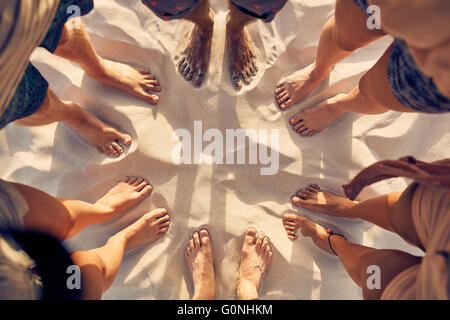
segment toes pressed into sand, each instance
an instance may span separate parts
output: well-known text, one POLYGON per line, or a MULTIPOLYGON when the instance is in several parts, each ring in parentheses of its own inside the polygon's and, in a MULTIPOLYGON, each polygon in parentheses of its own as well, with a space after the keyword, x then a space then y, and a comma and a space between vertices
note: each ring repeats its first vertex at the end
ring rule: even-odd
POLYGON ((160 238, 168 231, 170 224, 170 217, 166 208, 159 208, 145 214, 138 220, 123 230, 126 238, 126 250, 130 250, 141 246, 156 240, 160 238))
POLYGON ((359 202, 353 201, 345 197, 337 195, 331 192, 323 190, 316 184, 311 184, 306 187, 301 189, 293 196, 291 200, 294 205, 298 207, 303 207, 311 210, 347 218, 355 218, 351 208, 359 202))
POLYGON ((95 203, 101 205, 111 209, 111 213, 119 213, 127 209, 141 201, 150 194, 152 190, 152 186, 144 178, 140 177, 126 177, 118 183, 95 203))
POLYGON ((295 131, 302 136, 311 136, 321 131, 330 125, 338 119, 347 112, 338 109, 334 107, 334 103, 342 97, 342 94, 335 97, 327 100, 318 104, 312 108, 303 111, 292 117, 289 121, 294 131, 295 131))
POLYGON ((211 50, 214 20, 214 15, 211 9, 210 12, 210 20, 204 25, 201 31, 198 26, 195 25, 189 35, 187 35, 183 41, 186 41, 185 48, 181 55, 181 59, 178 65, 178 69, 181 75, 188 81, 192 81, 195 87, 200 87, 207 73, 209 67, 211 50))
POLYGON ((237 292, 239 299, 256 299, 258 296, 258 291, 264 276, 269 267, 273 255, 270 243, 270 239, 266 236, 264 232, 257 232, 257 230, 253 228, 248 228, 245 233, 241 256, 241 260, 239 270, 239 278, 237 292))
POLYGON ((92 77, 105 84, 113 87, 117 89, 131 94, 134 96, 151 104, 158 104, 159 98, 154 92, 161 92, 161 87, 157 79, 147 70, 134 67, 125 64, 103 59, 101 63, 102 63, 101 73, 94 73, 90 74, 92 77))
POLYGON ((311 91, 323 80, 328 76, 329 72, 323 72, 319 75, 315 69, 315 64, 312 64, 307 67, 294 73, 286 78, 279 83, 275 91, 275 99, 281 110, 284 110, 303 99, 307 94, 311 91))
POLYGON ((214 298, 215 294, 215 280, 213 256, 211 244, 211 239, 209 233, 206 229, 202 229, 193 233, 184 252, 186 262, 190 270, 194 286, 194 291, 193 300, 209 300, 214 298))
POLYGON ((254 48, 253 42, 246 30, 244 29, 237 39, 233 39, 234 35, 227 33, 227 43, 229 62, 231 79, 233 87, 240 90, 244 84, 249 85, 258 72, 258 68, 256 62, 257 57, 254 48))
POLYGON ((132 142, 131 136, 121 132, 115 128, 104 123, 87 110, 73 103, 67 105, 72 116, 64 122, 73 129, 85 142, 94 147, 101 153, 118 157, 125 151, 121 145, 129 146, 132 142))

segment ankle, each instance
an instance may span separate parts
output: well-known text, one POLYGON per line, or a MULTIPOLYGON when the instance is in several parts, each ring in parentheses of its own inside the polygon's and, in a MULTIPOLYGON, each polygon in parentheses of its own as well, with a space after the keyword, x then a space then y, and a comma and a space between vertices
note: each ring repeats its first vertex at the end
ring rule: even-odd
POLYGON ((313 64, 313 68, 310 75, 311 79, 315 80, 320 81, 324 79, 330 75, 332 67, 326 67, 320 66, 316 60, 313 64))
POLYGON ((259 295, 258 293, 258 289, 256 287, 253 283, 246 280, 239 279, 237 289, 237 296, 238 300, 253 300, 258 299, 259 295))
POLYGON ((207 38, 212 34, 214 26, 214 13, 213 11, 210 7, 208 13, 203 14, 201 19, 193 21, 201 34, 204 38, 207 38))
POLYGON ((215 297, 215 284, 211 284, 207 286, 201 286, 195 287, 194 292, 192 299, 193 300, 213 300, 215 297))

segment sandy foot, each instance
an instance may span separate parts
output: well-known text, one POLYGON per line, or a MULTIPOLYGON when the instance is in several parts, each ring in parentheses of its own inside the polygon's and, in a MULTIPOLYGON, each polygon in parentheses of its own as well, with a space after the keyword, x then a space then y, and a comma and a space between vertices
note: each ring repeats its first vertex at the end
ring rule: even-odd
POLYGON ((258 291, 264 276, 270 264, 272 257, 272 252, 270 244, 270 239, 262 232, 258 233, 256 229, 252 228, 248 228, 245 233, 244 242, 242 248, 241 260, 239 270, 239 278, 237 290, 238 299, 243 300, 258 299, 258 291))
POLYGON ((194 232, 184 252, 186 261, 192 276, 194 287, 194 291, 193 300, 210 300, 214 298, 215 294, 215 279, 213 257, 210 235, 207 230, 203 229, 198 232, 194 232))
POLYGON ((71 102, 66 104, 67 108, 71 108, 67 113, 71 116, 63 121, 74 130, 85 142, 94 147, 101 153, 105 153, 109 155, 120 156, 124 151, 119 143, 127 146, 131 144, 132 140, 128 134, 123 133, 101 121, 87 110, 71 102))
POLYGON ((307 218, 293 214, 287 213, 283 215, 283 223, 287 233, 289 239, 294 240, 298 239, 296 233, 298 229, 301 229, 301 232, 304 237, 311 237, 315 245, 324 251, 334 255, 334 254, 330 247, 328 242, 328 238, 330 230, 314 222, 307 218))
POLYGON ((128 251, 154 241, 158 239, 164 235, 168 230, 170 223, 170 219, 168 212, 165 208, 159 208, 145 214, 138 220, 120 232, 122 233, 126 240, 125 250, 128 251))
POLYGON ((87 70, 88 74, 95 79, 105 84, 113 87, 119 90, 127 92, 134 96, 151 104, 157 104, 159 97, 152 92, 161 92, 161 87, 159 83, 149 71, 137 68, 124 64, 104 59, 102 59, 100 63, 101 67, 99 72, 92 74, 87 70))
POLYGON ((204 25, 202 30, 199 29, 199 26, 195 25, 189 35, 185 36, 186 40, 185 48, 181 55, 181 59, 179 63, 179 71, 188 82, 192 80, 195 87, 200 87, 207 73, 210 61, 211 47, 214 22, 214 15, 211 9, 210 11, 210 21, 204 25))
POLYGON ((237 89, 242 88, 243 84, 249 85, 259 69, 256 64, 256 55, 253 42, 245 28, 244 28, 239 36, 236 39, 236 35, 227 32, 226 37, 231 78, 233 86, 237 89))
POLYGON ((152 187, 144 178, 134 177, 125 177, 125 178, 108 191, 96 203, 96 205, 102 205, 108 208, 113 214, 119 213, 127 209, 141 201, 152 192, 152 187))
POLYGON ((293 204, 298 207, 303 207, 315 211, 326 213, 331 215, 349 218, 353 218, 350 208, 359 202, 353 201, 345 197, 336 195, 328 191, 323 190, 316 184, 311 184, 304 188, 300 189, 292 199, 293 204))
POLYGON ((315 65, 314 63, 301 70, 295 72, 279 83, 275 92, 275 98, 281 110, 284 110, 301 100, 329 75, 330 71, 319 74, 318 75, 315 69, 315 65))
POLYGON ((303 111, 292 117, 289 121, 292 126, 293 130, 300 134, 302 136, 311 136, 321 131, 330 125, 338 119, 347 112, 334 108, 333 104, 337 101, 343 96, 347 96, 345 94, 341 94, 327 100, 318 104, 312 108, 303 111))

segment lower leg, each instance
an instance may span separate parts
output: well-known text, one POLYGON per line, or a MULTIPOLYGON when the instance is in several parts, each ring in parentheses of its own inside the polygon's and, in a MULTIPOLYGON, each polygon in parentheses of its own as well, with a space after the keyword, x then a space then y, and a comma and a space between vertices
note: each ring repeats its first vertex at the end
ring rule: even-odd
MULTIPOLYGON (((330 232, 324 227, 304 217, 298 216, 296 221, 301 229, 302 236, 310 237, 317 246, 324 251, 338 256, 347 272, 354 282, 363 289, 364 298, 379 298, 382 292, 391 280, 402 271, 416 264, 420 263, 420 258, 397 250, 380 250, 352 243, 348 241, 343 237, 338 235, 330 235, 330 232), (381 282, 381 290, 373 290, 367 286, 367 280, 371 273, 369 269, 370 266, 377 266, 382 274, 380 274, 381 282)), ((294 239, 295 233, 288 231, 289 238, 294 239)))
POLYGON ((80 64, 89 76, 105 84, 129 93, 140 99, 144 100, 152 104, 156 104, 159 100, 158 96, 152 93, 162 91, 159 83, 149 71, 132 67, 128 65, 101 58, 96 52, 84 25, 80 19, 79 28, 70 28, 65 25, 63 31, 58 47, 54 53, 59 56, 80 64))
POLYGON ((137 221, 131 225, 110 238, 104 246, 88 251, 79 251, 72 253, 73 262, 80 267, 82 275, 82 280, 84 299, 100 299, 102 294, 111 286, 118 272, 124 253, 128 251, 158 239, 167 232, 170 222, 166 209, 158 209, 146 214, 137 221))
POLYGON ((94 147, 100 152, 110 155, 118 156, 124 152, 119 143, 126 145, 131 145, 131 137, 106 124, 85 109, 72 102, 65 102, 61 100, 49 89, 43 104, 39 110, 30 116, 15 121, 16 124, 24 126, 35 126, 46 125, 58 121, 63 122, 74 130, 85 142, 94 147))
POLYGON ((226 39, 227 43, 230 72, 233 86, 238 89, 242 87, 242 82, 248 85, 256 74, 258 70, 256 63, 256 54, 253 42, 246 30, 246 26, 256 20, 256 19, 239 11, 230 1, 229 4, 230 10, 227 16, 226 23, 226 39))
POLYGON ((92 224, 98 224, 120 213, 144 199, 151 191, 151 186, 142 178, 131 177, 123 180, 110 190, 94 204, 72 199, 57 199, 41 191, 31 187, 19 184, 14 184, 25 199, 29 208, 27 213, 24 217, 24 226, 25 230, 40 232, 50 235, 60 240, 64 240, 75 235, 85 227, 92 224))

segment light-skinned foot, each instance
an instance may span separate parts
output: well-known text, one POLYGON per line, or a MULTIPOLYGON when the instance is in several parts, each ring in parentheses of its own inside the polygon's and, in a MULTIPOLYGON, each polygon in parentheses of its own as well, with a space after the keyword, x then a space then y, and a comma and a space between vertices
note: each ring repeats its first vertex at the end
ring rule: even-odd
POLYGON ((331 70, 319 71, 316 68, 315 62, 305 68, 295 72, 279 83, 275 92, 275 98, 280 109, 284 110, 288 108, 301 100, 329 75, 331 70))
POLYGON ((237 298, 240 300, 250 300, 257 299, 259 295, 258 292, 265 274, 269 267, 272 257, 272 251, 269 238, 262 232, 258 233, 256 229, 252 228, 248 228, 246 231, 242 248, 241 259, 239 269, 239 278, 237 288, 237 298))
POLYGON ((65 106, 65 111, 66 117, 62 120, 65 123, 75 131, 85 142, 94 147, 101 153, 106 153, 107 155, 120 156, 124 151, 123 147, 120 144, 128 146, 131 144, 132 140, 128 134, 123 133, 112 127, 104 123, 88 111, 72 102, 64 102, 65 106))
POLYGON ((142 100, 154 105, 159 101, 159 97, 154 92, 161 92, 161 87, 157 79, 150 72, 150 71, 138 68, 125 64, 105 59, 99 57, 99 62, 95 69, 90 69, 88 65, 84 67, 87 74, 98 81, 122 91, 124 91, 142 100))
POLYGON ((194 288, 194 294, 192 298, 194 300, 210 300, 214 299, 216 286, 214 269, 213 254, 211 244, 211 239, 209 233, 206 229, 202 229, 193 233, 184 252, 186 262, 189 268, 193 282, 194 288))
POLYGON ((191 32, 184 37, 186 44, 184 45, 184 49, 181 54, 181 58, 178 66, 180 74, 188 81, 192 81, 195 87, 200 87, 207 73, 209 67, 211 50, 212 39, 214 23, 214 13, 210 8, 208 17, 201 24, 194 24, 191 32))
POLYGON ((142 177, 135 177, 126 177, 105 193, 95 204, 104 207, 106 212, 113 214, 118 214, 138 203, 150 194, 152 190, 152 186, 142 177))
POLYGON ((311 136, 321 131, 333 123, 347 112, 335 107, 335 104, 347 94, 341 94, 336 96, 318 104, 312 108, 304 110, 292 117, 289 121, 294 131, 295 131, 302 136, 311 136))
POLYGON ((314 244, 324 251, 334 255, 329 245, 328 240, 330 230, 314 222, 307 218, 293 214, 289 213, 285 213, 283 216, 283 223, 289 239, 294 240, 298 239, 296 233, 299 228, 304 237, 309 237, 313 240, 314 244))
POLYGON ((345 197, 336 195, 328 191, 323 190, 316 184, 311 184, 306 187, 299 190, 291 199, 293 204, 298 207, 301 207, 315 211, 326 213, 335 216, 350 218, 354 218, 351 208, 359 202, 353 201, 345 197))
POLYGON ((170 217, 166 208, 159 208, 145 214, 135 222, 118 233, 115 237, 122 237, 125 241, 125 251, 128 251, 154 241, 160 238, 168 231, 170 224, 170 217))
POLYGON ((227 17, 226 43, 228 51, 228 55, 231 79, 233 87, 237 89, 242 88, 243 84, 249 85, 258 71, 256 60, 257 58, 253 42, 245 27, 242 28, 236 33, 235 28, 231 27, 232 23, 230 20, 230 13, 227 17))

